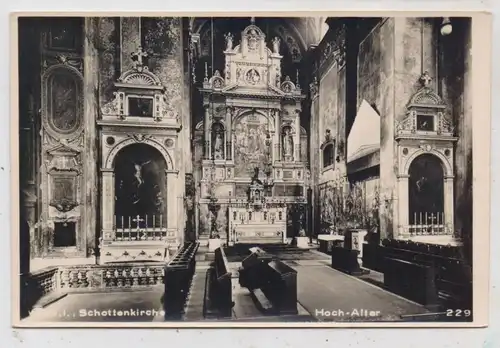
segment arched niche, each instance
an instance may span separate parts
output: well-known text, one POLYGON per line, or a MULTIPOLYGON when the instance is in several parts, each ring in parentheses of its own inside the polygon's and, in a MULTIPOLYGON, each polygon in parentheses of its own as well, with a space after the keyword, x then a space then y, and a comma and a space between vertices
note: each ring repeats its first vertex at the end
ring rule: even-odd
POLYGON ((411 162, 408 169, 408 186, 409 190, 408 195, 409 226, 426 225, 427 232, 439 234, 443 232, 442 228, 444 221, 444 188, 445 166, 440 158, 430 153, 423 153, 414 158, 411 162))
POLYGON ((171 157, 165 147, 161 144, 153 139, 145 138, 139 141, 132 138, 128 138, 121 141, 114 146, 109 152, 104 162, 104 169, 112 170, 114 167, 114 163, 116 156, 120 150, 127 146, 135 144, 139 142, 150 146, 154 148, 160 152, 164 158, 167 166, 167 170, 171 171, 175 170, 173 162, 171 157))
POLYGON ((76 68, 64 64, 52 65, 42 76, 42 117, 44 129, 53 137, 58 138, 73 138, 79 135, 83 126, 82 118, 83 114, 83 100, 82 96, 83 90, 83 78, 80 72, 76 68))
POLYGON ((116 228, 127 228, 130 221, 138 216, 144 221, 137 221, 132 225, 136 226, 138 223, 140 227, 149 226, 162 227, 159 224, 167 214, 167 163, 162 153, 156 148, 145 143, 135 143, 121 148, 115 157, 114 163, 115 193, 115 204, 116 228))

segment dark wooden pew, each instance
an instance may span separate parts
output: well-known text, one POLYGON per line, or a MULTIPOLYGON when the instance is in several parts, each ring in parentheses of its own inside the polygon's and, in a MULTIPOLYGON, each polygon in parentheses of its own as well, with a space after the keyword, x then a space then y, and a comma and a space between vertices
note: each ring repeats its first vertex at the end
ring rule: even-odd
POLYGON ((259 248, 250 248, 251 254, 245 258, 242 262, 242 266, 239 270, 239 284, 243 287, 245 287, 251 290, 260 288, 263 284, 264 280, 262 275, 268 263, 272 260, 272 256, 259 248))
POLYGON ((385 262, 384 281, 384 285, 388 290, 418 303, 429 306, 438 304, 434 269, 432 265, 428 265, 420 264, 409 261, 391 258, 386 258, 385 262))
POLYGON ((232 310, 234 303, 232 296, 232 284, 231 279, 232 277, 228 262, 224 251, 222 247, 218 247, 215 251, 214 269, 211 273, 212 278, 210 284, 210 288, 209 292, 210 302, 214 304, 218 313, 219 317, 223 317, 225 318, 232 317, 232 310))
MULTIPOLYGON (((386 274, 392 271, 390 267, 386 262, 387 259, 396 259, 406 261, 414 264, 432 267, 434 274, 434 288, 442 308, 452 308, 471 309, 472 301, 472 269, 464 261, 455 257, 461 255, 457 247, 434 245, 426 245, 422 243, 415 243, 404 241, 385 241, 385 246, 375 245, 365 245, 363 252, 363 266, 386 274)), ((419 290, 424 292, 424 284, 415 283, 419 290)))
POLYGON ((164 303, 165 317, 172 319, 180 319, 184 311, 184 308, 195 269, 196 265, 195 255, 200 244, 196 242, 190 242, 183 245, 166 265, 165 270, 165 284, 164 303))
POLYGON ((297 271, 279 260, 273 260, 265 264, 264 271, 262 276, 265 280, 265 282, 261 288, 262 291, 272 304, 274 310, 280 314, 297 314, 297 271))

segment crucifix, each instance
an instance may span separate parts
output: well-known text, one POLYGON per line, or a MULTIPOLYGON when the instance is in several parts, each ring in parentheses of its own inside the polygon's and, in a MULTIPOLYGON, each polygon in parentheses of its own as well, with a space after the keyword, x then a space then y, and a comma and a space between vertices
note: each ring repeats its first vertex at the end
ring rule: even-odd
POLYGON ((427 87, 431 83, 432 79, 428 72, 426 71, 421 75, 420 80, 421 84, 422 82, 423 87, 427 87))
POLYGON ((132 60, 134 61, 134 67, 136 68, 141 67, 144 65, 143 58, 147 58, 148 57, 148 53, 143 51, 142 47, 140 45, 137 52, 131 53, 132 60))

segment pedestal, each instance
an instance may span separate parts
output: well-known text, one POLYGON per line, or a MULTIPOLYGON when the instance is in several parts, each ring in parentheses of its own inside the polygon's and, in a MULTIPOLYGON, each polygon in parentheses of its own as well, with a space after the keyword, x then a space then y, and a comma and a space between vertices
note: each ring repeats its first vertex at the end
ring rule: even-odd
POLYGON ((297 245, 298 248, 308 248, 309 246, 309 237, 296 237, 297 245))
POLYGON ((212 238, 211 240, 210 238, 208 242, 209 252, 215 252, 215 250, 221 246, 221 242, 220 238, 212 238))

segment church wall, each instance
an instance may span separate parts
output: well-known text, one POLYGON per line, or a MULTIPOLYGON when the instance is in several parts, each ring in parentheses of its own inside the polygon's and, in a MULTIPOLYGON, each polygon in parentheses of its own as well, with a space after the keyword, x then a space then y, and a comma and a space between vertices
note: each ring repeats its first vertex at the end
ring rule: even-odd
POLYGON ((405 116, 406 106, 410 98, 419 89, 419 78, 424 71, 428 71, 433 80, 431 87, 436 87, 437 60, 436 49, 436 34, 432 22, 426 19, 414 18, 398 18, 387 19, 380 24, 360 43, 358 61, 358 107, 363 98, 374 107, 381 115, 380 186, 381 205, 380 210, 382 236, 392 236, 398 224, 398 218, 396 208, 397 197, 395 191, 397 166, 396 145, 394 139, 394 131, 395 123, 402 120, 405 116))
POLYGON ((440 38, 440 50, 439 55, 440 63, 439 76, 439 86, 442 96, 448 107, 447 113, 454 121, 456 135, 458 139, 455 149, 454 165, 455 169, 454 190, 454 207, 456 212, 454 223, 455 231, 465 239, 471 238, 472 229, 472 151, 472 115, 471 84, 471 74, 470 70, 472 58, 470 54, 471 44, 471 20, 467 18, 452 18, 453 30, 451 35, 440 38))
POLYGON ((377 25, 374 29, 359 45, 358 64, 358 108, 364 98, 381 116, 381 138, 380 161, 380 195, 384 198, 384 202, 381 206, 381 233, 392 234, 394 186, 395 182, 394 155, 394 86, 394 35, 395 19, 390 18, 377 25))
POLYGON ((320 59, 320 65, 318 70, 319 80, 316 116, 318 119, 316 129, 311 128, 311 132, 315 132, 315 138, 310 138, 313 143, 317 162, 311 166, 316 166, 315 193, 317 210, 313 216, 314 220, 319 219, 315 226, 317 232, 329 233, 330 226, 335 225, 339 227, 337 221, 341 213, 341 197, 344 191, 346 170, 345 163, 346 137, 346 113, 347 107, 346 91, 345 42, 345 27, 341 25, 338 27, 332 26, 322 42, 318 47, 320 59), (327 129, 334 146, 333 163, 325 168, 323 162, 323 152, 321 146, 326 143, 327 129))

